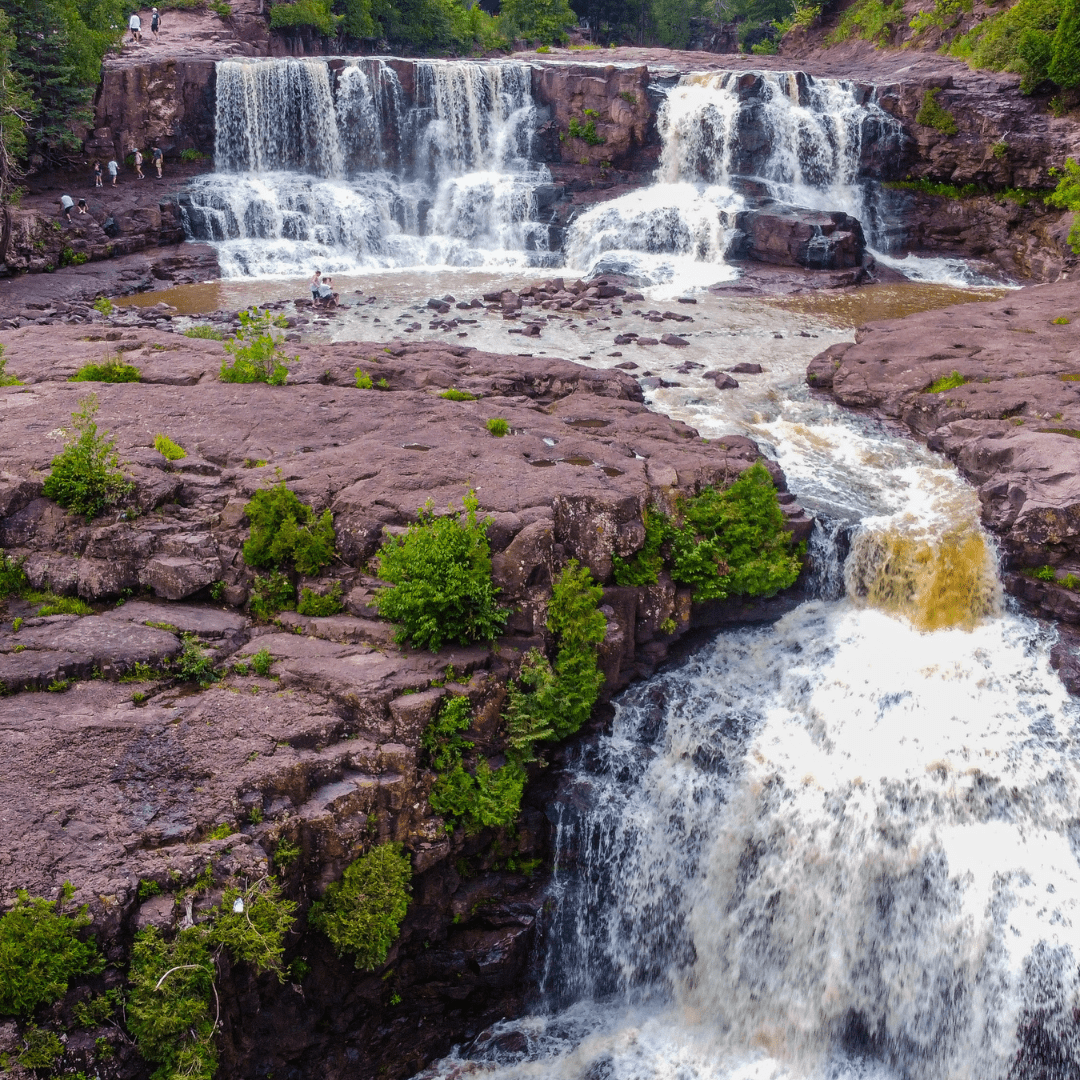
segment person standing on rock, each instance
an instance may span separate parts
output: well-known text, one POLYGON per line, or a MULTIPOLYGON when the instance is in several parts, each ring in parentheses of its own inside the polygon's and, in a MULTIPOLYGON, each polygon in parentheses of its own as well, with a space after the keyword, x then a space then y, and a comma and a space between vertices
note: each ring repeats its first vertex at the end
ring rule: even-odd
POLYGON ((163 157, 162 149, 155 145, 152 149, 152 159, 158 179, 162 179, 163 157))
POLYGON ((160 16, 157 7, 152 7, 151 29, 154 42, 158 44, 159 36, 160 16))
POLYGON ((117 186, 118 168, 118 162, 114 159, 109 161, 107 166, 111 179, 111 186, 117 186))
POLYGON ((143 156, 140 149, 134 146, 131 149, 134 156, 134 166, 138 180, 139 179, 146 179, 142 170, 143 156))
POLYGON ((321 281, 321 271, 317 267, 310 282, 310 289, 312 296, 312 307, 317 306, 321 281))
POLYGON ((93 167, 94 184, 95 188, 102 188, 103 184, 102 179, 102 168, 99 160, 95 160, 93 167))
POLYGON ((141 19, 137 12, 130 15, 129 24, 129 28, 131 35, 131 39, 132 43, 141 43, 141 19))
POLYGON ((75 207, 74 200, 68 195, 66 194, 61 196, 59 201, 62 209, 63 215, 69 224, 71 220, 71 210, 75 207))

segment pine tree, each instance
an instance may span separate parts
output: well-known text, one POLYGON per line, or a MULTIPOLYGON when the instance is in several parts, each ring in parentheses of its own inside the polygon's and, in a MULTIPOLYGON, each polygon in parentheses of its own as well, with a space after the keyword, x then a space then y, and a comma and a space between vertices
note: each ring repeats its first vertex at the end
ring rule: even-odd
POLYGON ((500 16, 512 26, 514 35, 525 39, 549 44, 562 38, 564 30, 576 23, 576 17, 567 0, 504 0, 500 16))
POLYGON ((1064 89, 1071 89, 1080 84, 1080 0, 1064 0, 1061 17, 1052 40, 1052 53, 1047 73, 1048 77, 1064 89))

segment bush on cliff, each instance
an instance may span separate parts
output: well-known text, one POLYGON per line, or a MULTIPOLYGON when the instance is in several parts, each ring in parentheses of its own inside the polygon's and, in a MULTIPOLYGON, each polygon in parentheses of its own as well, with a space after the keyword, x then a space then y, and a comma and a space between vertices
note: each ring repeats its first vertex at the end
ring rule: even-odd
POLYGON ((331 0, 294 0, 294 2, 276 3, 270 9, 270 24, 273 29, 300 27, 310 27, 325 35, 330 35, 336 32, 340 17, 333 15, 331 0))
POLYGON ((243 383, 265 382, 269 385, 284 385, 289 370, 284 361, 289 358, 281 353, 284 338, 274 329, 286 326, 284 316, 271 316, 269 309, 260 310, 256 307, 238 313, 242 328, 223 346, 235 361, 231 365, 224 359, 218 376, 222 382, 243 383))
POLYGON ((503 0, 499 16, 509 28, 510 36, 547 44, 565 40, 565 29, 576 24, 577 19, 567 0, 503 0))
POLYGON ((1067 158, 1061 170, 1051 170, 1051 175, 1057 178, 1056 189, 1044 199, 1049 205, 1073 211, 1074 215, 1068 238, 1069 243, 1074 253, 1080 254, 1080 165, 1074 158, 1067 158))
POLYGON ((74 428, 62 453, 52 459, 50 476, 44 482, 43 493, 64 508, 92 519, 117 502, 132 490, 134 485, 123 477, 115 450, 115 441, 107 438, 107 431, 99 434, 95 418, 99 401, 94 393, 80 400, 81 408, 72 413, 74 428))
POLYGON ((679 499, 675 521, 655 508, 645 512, 646 539, 643 548, 628 561, 615 557, 614 577, 620 585, 646 585, 655 583, 659 570, 666 565, 675 583, 693 586, 693 600, 723 599, 733 595, 770 595, 793 584, 800 570, 802 553, 784 529, 784 520, 770 474, 758 461, 725 490, 708 487, 695 497, 679 499))
POLYGON ((244 508, 251 525, 250 537, 243 545, 243 557, 246 564, 255 568, 283 569, 291 562, 301 574, 313 574, 330 562, 334 554, 335 536, 332 513, 327 509, 318 517, 309 505, 302 503, 282 480, 271 487, 258 490, 244 508))
POLYGON ((476 512, 480 504, 471 490, 463 497, 464 523, 454 513, 436 517, 429 502, 419 509, 417 522, 411 525, 404 536, 386 538, 378 558, 380 577, 392 586, 378 590, 374 601, 380 615, 400 625, 394 639, 436 652, 447 642, 461 644, 492 640, 501 630, 510 612, 496 605, 497 589, 492 582, 490 546, 487 537, 488 518, 478 522, 476 512))
POLYGON ((409 858, 398 843, 388 843, 374 847, 347 867, 340 881, 328 886, 322 899, 312 905, 308 917, 310 925, 324 933, 332 943, 339 956, 353 955, 356 969, 373 970, 383 964, 391 946, 397 937, 408 907, 412 871, 409 858))
POLYGON ((157 1066, 151 1080, 210 1080, 217 1068, 218 1050, 214 1040, 220 1017, 216 980, 218 959, 222 951, 228 951, 234 963, 249 963, 259 972, 271 971, 284 982, 283 956, 285 935, 294 927, 296 903, 281 898, 278 883, 272 878, 262 878, 244 889, 231 885, 204 920, 166 940, 155 926, 135 934, 129 978, 132 987, 126 1002, 127 1025, 144 1059, 157 1066))
POLYGON ((855 37, 873 42, 877 46, 882 46, 890 41, 903 20, 903 0, 892 0, 887 4, 880 0, 857 0, 843 14, 837 26, 826 37, 826 44, 838 44, 855 37))
POLYGON ((65 882, 59 900, 53 901, 30 897, 26 890, 18 890, 14 906, 0 918, 0 1015, 25 1017, 31 1015, 38 1006, 56 1001, 67 992, 69 981, 76 976, 100 971, 104 963, 93 940, 84 940, 82 932, 91 922, 85 905, 70 913, 64 912, 64 906, 74 894, 74 886, 65 882))

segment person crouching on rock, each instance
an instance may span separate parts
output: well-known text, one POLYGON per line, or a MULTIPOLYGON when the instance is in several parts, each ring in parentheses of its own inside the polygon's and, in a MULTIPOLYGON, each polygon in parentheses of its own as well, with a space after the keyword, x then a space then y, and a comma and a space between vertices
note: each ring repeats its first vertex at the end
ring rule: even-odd
POLYGON ((324 277, 319 288, 319 298, 321 305, 325 308, 330 308, 336 306, 337 296, 332 289, 332 279, 329 277, 324 277))
POLYGON ((70 196, 65 194, 59 200, 65 219, 70 223, 71 219, 71 211, 75 205, 73 200, 70 196))
POLYGON ((88 213, 88 207, 85 198, 80 198, 78 201, 78 214, 82 215, 88 213))

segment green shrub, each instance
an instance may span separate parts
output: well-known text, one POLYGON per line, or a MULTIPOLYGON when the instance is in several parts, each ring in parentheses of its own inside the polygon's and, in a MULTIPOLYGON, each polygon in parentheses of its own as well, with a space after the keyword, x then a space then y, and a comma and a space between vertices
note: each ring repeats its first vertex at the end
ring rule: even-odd
POLYGON ((21 381, 16 377, 6 373, 7 358, 4 355, 5 349, 4 345, 0 342, 0 387, 18 385, 22 385, 21 381))
POLYGON ((356 388, 365 389, 373 389, 373 382, 369 374, 362 369, 358 367, 355 373, 355 384, 356 388))
POLYGON ((117 360, 110 360, 101 364, 88 363, 79 369, 68 381, 74 382, 85 381, 91 381, 111 383, 124 383, 140 381, 140 372, 138 368, 132 365, 122 363, 117 360))
POLYGON ((157 434, 154 440, 154 448, 168 460, 178 460, 186 457, 186 451, 181 447, 163 434, 157 434))
POLYGON ((232 11, 231 4, 226 0, 210 0, 206 7, 224 21, 230 19, 232 15, 232 11))
POLYGON ((993 145, 991 152, 995 159, 1000 160, 1005 160, 1008 154, 1009 148, 1007 141, 999 141, 993 145))
POLYGON ((973 4, 971 0, 934 0, 934 5, 930 10, 917 12, 909 22, 909 27, 918 35, 936 27, 943 30, 955 26, 964 12, 971 12, 973 4))
POLYGON ((465 391, 461 391, 452 387, 438 395, 442 398, 453 401, 470 401, 477 400, 477 396, 465 391))
POLYGON ((274 865, 280 872, 286 869, 300 854, 300 848, 296 845, 291 844, 287 839, 281 838, 276 846, 273 858, 274 865))
POLYGON ((246 888, 227 887, 210 926, 208 937, 212 945, 228 950, 234 962, 248 963, 261 972, 273 972, 281 983, 285 978, 283 960, 285 936, 292 930, 295 919, 296 903, 281 898, 279 885, 271 878, 262 878, 246 888), (238 899, 243 910, 236 911, 238 899))
POLYGON ((587 144, 592 146, 605 144, 606 140, 597 134, 595 119, 589 119, 584 124, 575 117, 571 117, 566 135, 567 137, 580 138, 587 144))
POLYGON ((774 55, 778 53, 779 48, 775 40, 771 38, 765 38, 751 46, 751 53, 755 55, 774 55))
POLYGON ((334 554, 335 537, 332 513, 327 509, 318 518, 310 506, 303 504, 283 480, 271 487, 258 490, 244 508, 251 525, 250 538, 243 544, 243 557, 246 564, 256 568, 281 568, 291 562, 300 573, 313 574, 330 562, 334 554))
POLYGON ((324 36, 329 36, 335 33, 341 17, 333 14, 331 0, 293 0, 293 2, 275 3, 270 9, 270 28, 279 29, 298 27, 312 27, 324 36))
POLYGON ((51 1069, 64 1052, 64 1048, 58 1036, 53 1032, 39 1028, 31 1023, 23 1034, 23 1048, 17 1057, 18 1064, 27 1069, 51 1069))
POLYGON ((256 652, 251 659, 251 666, 255 673, 262 677, 269 677, 273 661, 272 654, 264 647, 256 652))
POLYGON ((523 767, 516 762, 508 762, 494 771, 482 757, 471 775, 460 763, 438 777, 429 797, 432 809, 450 822, 464 825, 466 832, 472 834, 484 827, 500 827, 512 824, 518 816, 527 775, 523 767))
POLYGON ((70 914, 64 911, 64 906, 74 894, 74 886, 65 881, 60 899, 54 902, 32 897, 24 890, 19 890, 14 906, 0 918, 0 1015, 28 1017, 38 1006, 56 1001, 66 993, 71 979, 80 975, 99 972, 104 966, 94 940, 82 940, 81 933, 91 922, 85 905, 70 914))
POLYGON ((29 583, 23 570, 21 561, 17 562, 5 553, 0 552, 0 600, 4 600, 10 597, 23 595, 29 588, 29 583))
POLYGON ((36 613, 38 617, 69 614, 83 616, 93 614, 93 609, 84 601, 75 597, 58 596, 50 591, 41 592, 31 591, 26 594, 26 598, 32 603, 42 605, 36 613))
POLYGON ((107 438, 107 431, 99 435, 95 418, 98 407, 97 395, 91 394, 81 400, 81 408, 72 414, 74 430, 63 452, 52 459, 50 476, 45 481, 43 492, 46 497, 53 499, 64 508, 92 519, 130 492, 134 485, 123 478, 114 449, 115 441, 107 438))
POLYGON ((965 384, 968 380, 957 371, 953 370, 949 375, 943 376, 932 382, 923 392, 935 394, 955 389, 965 384))
POLYGON ((1047 69, 1047 76, 1062 89, 1073 89, 1080 83, 1080 0, 1062 0, 1062 14, 1055 31, 1051 45, 1051 55, 1047 69))
POLYGON ((238 313, 242 328, 223 346, 234 359, 232 366, 223 360, 219 377, 222 382, 241 383, 265 382, 269 385, 284 385, 289 370, 284 361, 287 357, 282 355, 280 348, 284 340, 283 336, 275 333, 275 329, 287 325, 284 316, 271 316, 269 309, 260 310, 256 307, 238 313))
POLYGON ((309 915, 309 923, 328 937, 339 956, 353 955, 356 969, 373 970, 384 962, 391 946, 396 939, 407 910, 412 872, 409 858, 395 842, 374 847, 345 870, 341 880, 330 885, 321 900, 312 905, 309 915))
POLYGON ((287 575, 279 571, 275 571, 266 577, 256 575, 252 589, 252 594, 249 604, 250 613, 259 620, 268 620, 281 611, 294 609, 296 602, 296 593, 294 585, 287 575))
POLYGON ((197 636, 192 633, 182 634, 183 648, 180 656, 175 662, 176 676, 184 681, 208 685, 217 678, 212 657, 200 646, 197 636))
POLYGON ((509 433, 510 427, 507 421, 501 418, 492 418, 487 420, 485 425, 488 432, 495 437, 504 437, 509 433))
POLYGON ((577 18, 567 0, 504 0, 500 10, 500 23, 505 25, 504 32, 508 38, 518 37, 546 44, 563 41, 565 29, 577 23, 577 18))
POLYGON ((199 324, 188 328, 183 332, 184 336, 195 339, 208 339, 222 341, 224 336, 221 331, 213 326, 205 324, 199 324))
POLYGON ((915 119, 918 124, 936 129, 949 136, 956 135, 959 130, 955 119, 949 111, 938 103, 937 98, 940 88, 933 88, 925 91, 922 102, 915 119))
POLYGON ((1003 12, 985 19, 966 33, 956 38, 949 47, 949 52, 966 60, 971 66, 1014 72, 1021 75, 1020 91, 1029 95, 1040 83, 1049 78, 1070 80, 1071 75, 1070 64, 1075 65, 1075 58, 1070 59, 1070 20, 1063 17, 1066 2, 1071 4, 1075 0, 1020 0, 1003 12), (1058 54, 1061 60, 1055 67, 1056 74, 1051 77, 1050 68, 1058 54), (1061 38, 1056 35, 1060 26, 1064 27, 1061 38))
POLYGON ((297 605, 298 614, 313 617, 325 617, 338 614, 343 610, 342 595, 342 587, 340 583, 335 583, 327 593, 321 595, 306 587, 302 589, 300 599, 297 605))
POLYGON ((1066 159, 1063 169, 1051 169, 1051 175, 1057 178, 1057 184, 1053 192, 1046 196, 1045 202, 1051 206, 1072 211, 1074 215, 1068 238, 1068 242, 1074 253, 1080 254, 1080 164, 1071 157, 1066 159))
POLYGON ((376 592, 375 603, 380 615, 400 625, 394 639, 436 652, 447 642, 461 644, 492 640, 501 630, 510 612, 496 605, 497 590, 492 582, 490 548, 486 533, 489 519, 477 522, 476 514, 479 504, 472 490, 462 499, 466 514, 464 524, 453 514, 435 517, 430 502, 418 510, 418 519, 404 536, 386 538, 378 558, 380 577, 392 585, 376 592))
POLYGON ((642 549, 629 560, 615 559, 615 577, 618 584, 643 585, 653 584, 660 569, 666 564, 674 581, 694 587, 693 600, 723 599, 731 595, 770 595, 795 583, 801 564, 801 554, 783 528, 783 516, 770 475, 759 461, 749 468, 727 490, 705 489, 697 497, 679 499, 677 523, 653 507, 645 515, 646 539, 642 549))
POLYGON ((844 12, 837 26, 826 37, 826 44, 837 44, 856 37, 873 42, 877 47, 886 44, 892 37, 903 19, 903 1, 899 0, 886 4, 881 0, 858 0, 844 12))

